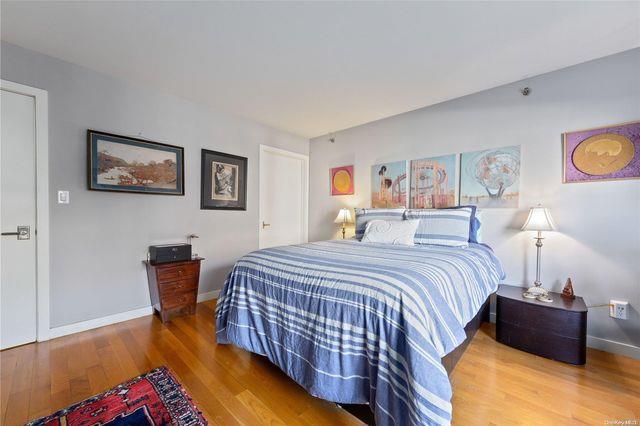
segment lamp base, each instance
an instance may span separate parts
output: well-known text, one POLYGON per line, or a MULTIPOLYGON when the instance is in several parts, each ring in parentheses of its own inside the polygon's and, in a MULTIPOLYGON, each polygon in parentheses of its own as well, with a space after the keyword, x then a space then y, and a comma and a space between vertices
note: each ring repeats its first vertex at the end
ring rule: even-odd
POLYGON ((544 289, 539 283, 530 287, 523 293, 523 297, 527 298, 536 299, 543 302, 552 302, 553 300, 549 295, 548 290, 544 289))

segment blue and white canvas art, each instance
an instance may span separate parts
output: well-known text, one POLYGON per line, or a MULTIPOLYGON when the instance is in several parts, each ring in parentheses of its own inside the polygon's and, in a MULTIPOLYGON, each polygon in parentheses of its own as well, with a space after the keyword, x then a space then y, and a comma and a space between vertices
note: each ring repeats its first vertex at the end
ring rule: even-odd
POLYGON ((465 153, 461 154, 460 204, 465 205, 469 204, 476 205, 481 208, 517 208, 519 201, 519 188, 521 157, 520 146, 505 147, 465 153))

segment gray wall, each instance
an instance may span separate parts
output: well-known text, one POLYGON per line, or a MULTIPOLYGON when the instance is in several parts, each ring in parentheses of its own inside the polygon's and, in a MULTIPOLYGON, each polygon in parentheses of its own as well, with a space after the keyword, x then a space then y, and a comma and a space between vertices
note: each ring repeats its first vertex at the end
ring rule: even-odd
POLYGON ((226 275, 236 258, 258 248, 259 145, 264 144, 306 154, 309 144, 307 140, 268 127, 249 120, 225 114, 185 100, 162 94, 112 78, 96 72, 9 44, 1 43, 1 75, 3 79, 47 90, 49 94, 49 131, 51 258, 51 327, 59 326, 148 306, 149 298, 146 274, 142 263, 150 243, 184 241, 187 234, 196 233, 201 237, 194 241, 194 250, 207 259, 202 263, 200 293, 221 288, 226 275), (185 147, 185 197, 88 191, 86 181, 86 132, 88 128, 128 135, 137 135, 142 132, 142 137, 185 147), (248 211, 208 211, 199 209, 200 183, 200 148, 211 149, 248 157, 248 211), (58 190, 70 190, 70 205, 60 205, 56 203, 58 190))
POLYGON ((584 296, 588 304, 607 303, 611 297, 628 300, 632 306, 631 319, 626 321, 610 319, 606 307, 589 310, 589 335, 640 346, 640 180, 592 183, 562 184, 562 132, 640 119, 640 48, 630 51, 400 115, 335 133, 336 144, 329 143, 326 137, 314 138, 311 143, 309 240, 319 240, 338 236, 337 228, 332 222, 340 207, 370 206, 370 169, 373 164, 395 160, 403 160, 519 144, 522 148, 521 196, 519 209, 486 209, 484 213, 484 239, 494 248, 506 269, 507 283, 521 285, 531 283, 535 275, 535 249, 531 233, 519 232, 529 207, 541 202, 550 208, 560 232, 548 233, 543 250, 543 283, 558 292, 568 277, 572 277, 577 294, 584 296), (355 196, 334 197, 329 196, 329 167, 355 164, 355 196), (532 94, 527 97, 520 96, 519 89, 526 85, 532 87, 532 94))

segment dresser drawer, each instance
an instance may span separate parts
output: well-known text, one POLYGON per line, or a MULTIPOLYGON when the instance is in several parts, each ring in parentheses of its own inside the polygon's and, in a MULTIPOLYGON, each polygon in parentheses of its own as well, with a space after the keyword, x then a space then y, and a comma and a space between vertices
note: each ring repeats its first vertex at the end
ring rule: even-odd
POLYGON ((157 268, 157 279, 159 283, 179 280, 188 277, 192 277, 196 275, 199 269, 199 265, 195 264, 184 264, 177 266, 164 266, 160 268, 157 268))
POLYGON ((496 310, 497 317, 502 323, 511 325, 524 330, 544 330, 546 335, 555 335, 573 338, 580 338, 586 334, 586 312, 574 312, 542 306, 528 304, 526 305, 519 301, 503 298, 498 298, 496 310))
POLYGON ((180 293, 170 295, 166 297, 162 297, 161 303, 162 305, 162 309, 171 309, 188 305, 194 304, 196 301, 196 293, 192 291, 180 293))
POLYGON ((197 257, 187 261, 157 264, 145 260, 146 265, 150 296, 152 305, 164 324, 175 316, 195 314, 196 308, 200 270, 202 258, 197 257))
POLYGON ((187 292, 193 291, 197 291, 197 282, 194 276, 189 278, 170 282, 163 282, 159 283, 159 287, 160 295, 163 298, 182 293, 187 292))
POLYGON ((506 323, 498 319, 496 323, 496 340, 501 343, 536 355, 576 365, 581 365, 586 363, 586 334, 576 338, 556 335, 548 333, 546 329, 534 330, 517 327, 512 324, 506 323))

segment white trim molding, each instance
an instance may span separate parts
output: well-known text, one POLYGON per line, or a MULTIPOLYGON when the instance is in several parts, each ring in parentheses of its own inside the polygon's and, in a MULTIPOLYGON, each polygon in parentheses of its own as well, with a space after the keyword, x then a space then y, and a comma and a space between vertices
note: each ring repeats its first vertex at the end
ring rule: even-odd
POLYGON ((636 359, 640 359, 640 347, 620 342, 610 340, 589 335, 587 335, 587 346, 596 349, 621 355, 636 359))
POLYGON ((37 341, 44 341, 49 339, 50 325, 50 268, 49 249, 50 245, 49 234, 49 172, 48 149, 48 91, 4 80, 0 80, 0 89, 34 98, 35 108, 36 180, 36 279, 37 317, 37 341))
POLYGON ((199 293, 197 297, 197 303, 198 303, 218 298, 220 291, 221 290, 214 290, 207 292, 203 293, 199 293))
MULTIPOLYGON (((77 333, 94 329, 122 322, 146 316, 153 314, 153 308, 150 306, 140 308, 136 309, 103 317, 79 322, 53 328, 49 330, 49 338, 51 339, 77 333)), ((215 299, 219 296, 220 289, 198 294, 197 299, 197 303, 215 299)))
POLYGON ((150 315, 154 312, 151 306, 145 307, 103 317, 79 322, 53 328, 50 329, 49 336, 51 339, 68 335, 106 326, 141 317, 150 315))

